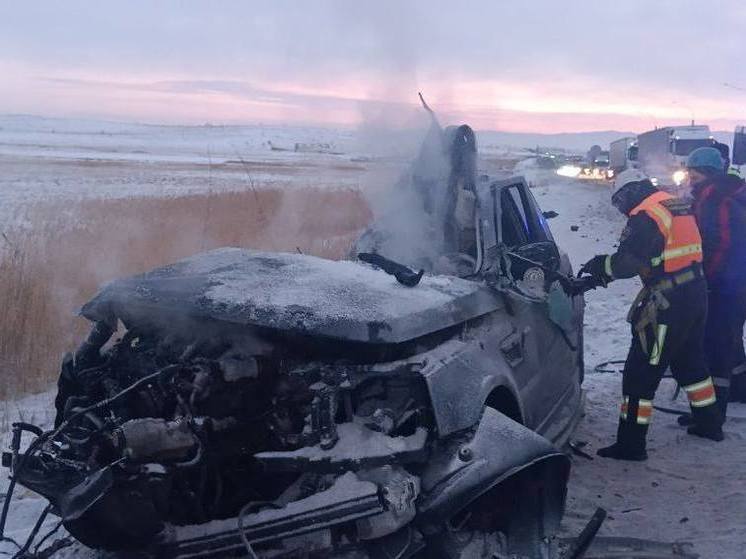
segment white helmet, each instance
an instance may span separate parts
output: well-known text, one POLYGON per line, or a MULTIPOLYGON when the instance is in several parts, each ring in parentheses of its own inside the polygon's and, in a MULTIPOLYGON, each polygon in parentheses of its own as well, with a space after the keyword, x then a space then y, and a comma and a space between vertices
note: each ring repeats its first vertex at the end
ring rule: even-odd
POLYGON ((637 169, 627 169, 616 176, 611 193, 613 196, 626 185, 635 182, 645 181, 650 179, 646 175, 637 169))

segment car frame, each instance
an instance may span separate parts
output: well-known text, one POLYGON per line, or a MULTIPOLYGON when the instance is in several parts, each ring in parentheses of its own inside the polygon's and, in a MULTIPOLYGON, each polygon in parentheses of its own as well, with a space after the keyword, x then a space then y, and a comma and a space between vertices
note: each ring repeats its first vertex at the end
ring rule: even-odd
MULTIPOLYGON (((466 557, 475 538, 486 540, 494 551, 524 557, 547 557, 564 508, 569 459, 561 450, 578 420, 581 410, 583 297, 568 297, 553 274, 572 275, 569 259, 555 243, 545 217, 523 177, 474 181, 474 252, 467 278, 427 274, 420 285, 404 288, 391 277, 384 292, 418 310, 407 312, 395 306, 386 320, 329 318, 328 308, 299 309, 297 301, 263 306, 259 285, 282 290, 269 275, 280 266, 294 265, 333 284, 355 274, 355 286, 384 284, 385 272, 362 263, 326 261, 312 257, 224 248, 108 285, 81 310, 94 328, 77 354, 64 360, 57 403, 59 414, 55 429, 38 435, 24 454, 17 443, 5 460, 17 482, 48 498, 72 535, 95 548, 149 550, 162 556, 188 558, 243 553, 263 558, 291 552, 293 544, 309 555, 340 556, 355 552, 372 558, 380 555, 466 557), (135 434, 150 429, 193 442, 171 418, 130 417, 114 404, 157 373, 152 373, 99 403, 86 400, 85 391, 70 384, 90 357, 98 368, 116 322, 124 322, 129 331, 167 332, 183 319, 185 331, 210 331, 210 336, 228 339, 257 329, 277 343, 302 348, 314 356, 290 373, 302 380, 311 368, 316 382, 303 384, 314 396, 308 404, 310 425, 295 448, 254 452, 249 459, 268 471, 326 478, 325 488, 297 499, 282 496, 259 510, 192 524, 155 518, 145 529, 132 524, 132 506, 147 518, 149 496, 130 502, 116 492, 132 480, 153 476, 129 446, 115 462, 95 471, 75 470, 65 452, 64 429, 101 409, 107 409, 113 433, 135 434), (408 431, 369 427, 375 414, 359 415, 361 396, 374 380, 394 387, 406 379, 412 385, 410 401, 417 399, 415 425, 408 431), (206 297, 231 283, 242 299, 206 297), (54 478, 42 472, 51 463, 64 475, 54 478), (82 398, 87 405, 71 409, 71 398, 82 398)), ((144 449, 161 476, 173 466, 161 449, 144 449)), ((372 296, 361 305, 374 315, 382 303, 372 296)), ((343 303, 351 290, 346 283, 339 291, 343 303)), ((306 285, 296 276, 287 290, 306 285)))

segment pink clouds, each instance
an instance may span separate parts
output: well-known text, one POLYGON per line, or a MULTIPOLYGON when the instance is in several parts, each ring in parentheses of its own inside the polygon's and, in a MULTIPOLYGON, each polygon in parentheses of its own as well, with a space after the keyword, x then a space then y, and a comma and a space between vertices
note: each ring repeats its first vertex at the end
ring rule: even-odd
POLYGON ((614 129, 640 131, 660 125, 688 122, 692 117, 715 128, 731 129, 742 122, 741 92, 723 89, 716 98, 706 98, 671 90, 611 85, 592 78, 550 75, 540 79, 517 81, 486 79, 480 80, 422 76, 418 79, 363 75, 328 76, 316 81, 246 81, 234 78, 206 79, 189 75, 148 76, 96 75, 71 76, 48 69, 7 66, 0 68, 4 71, 5 83, 0 93, 0 112, 27 112, 40 114, 170 123, 299 123, 334 126, 353 126, 370 119, 383 119, 393 125, 406 126, 418 109, 416 95, 420 89, 446 121, 467 121, 477 128, 521 132, 564 132, 614 129))

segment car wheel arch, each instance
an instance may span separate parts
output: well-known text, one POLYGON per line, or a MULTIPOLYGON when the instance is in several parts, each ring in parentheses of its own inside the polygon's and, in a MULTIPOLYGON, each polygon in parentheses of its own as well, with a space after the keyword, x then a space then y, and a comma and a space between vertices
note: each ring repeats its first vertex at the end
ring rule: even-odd
POLYGON ((508 386, 500 385, 492 389, 484 402, 484 406, 499 412, 516 422, 525 425, 522 410, 518 399, 508 386))

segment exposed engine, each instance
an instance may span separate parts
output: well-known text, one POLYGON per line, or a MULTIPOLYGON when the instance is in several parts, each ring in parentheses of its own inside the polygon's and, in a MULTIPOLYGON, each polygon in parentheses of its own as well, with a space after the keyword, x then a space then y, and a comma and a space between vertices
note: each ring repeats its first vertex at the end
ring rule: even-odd
MULTIPOLYGON (((546 557, 563 511, 570 460, 542 435, 559 441, 572 427, 579 413, 580 392, 574 376, 577 360, 569 343, 548 344, 559 335, 543 306, 512 299, 499 281, 501 220, 495 210, 496 194, 514 186, 531 198, 523 178, 504 186, 477 181, 475 136, 468 126, 441 129, 434 116, 431 134, 410 174, 414 206, 427 214, 415 240, 407 211, 394 212, 392 221, 406 225, 400 231, 385 219, 358 240, 359 261, 331 261, 303 254, 266 252, 226 246, 105 285, 80 311, 94 326, 76 354, 65 357, 60 375, 55 428, 46 432, 30 424, 15 424, 12 451, 2 456, 16 483, 47 498, 45 513, 57 514, 73 537, 96 549, 147 551, 169 559, 196 559, 227 556, 357 558, 437 556, 447 558, 546 557), (546 345, 557 365, 548 369, 530 355, 546 345), (416 251, 422 261, 396 251, 419 244, 431 250, 416 251), (36 436, 22 452, 22 432, 30 431, 36 436)), ((0 519, 0 538, 12 494, 10 487, 0 519)))
MULTIPOLYGON (((87 545, 112 549, 140 548, 168 538, 166 527, 193 525, 243 515, 250 524, 250 515, 296 503, 325 492, 355 487, 376 497, 385 486, 389 513, 383 516, 379 498, 346 535, 349 540, 378 538, 396 530, 414 517, 414 501, 419 493, 419 478, 405 470, 407 464, 423 462, 430 419, 425 388, 417 373, 399 368, 375 371, 373 367, 361 364, 299 360, 286 348, 282 350, 256 337, 200 335, 181 338, 162 336, 156 331, 137 333, 131 330, 105 351, 98 353, 112 328, 98 322, 78 354, 65 360, 61 377, 56 429, 19 461, 24 484, 46 496, 58 507, 69 531, 87 545)), ((277 529, 282 537, 303 532, 304 521, 277 529)), ((279 534, 270 528, 268 540, 279 534)))

